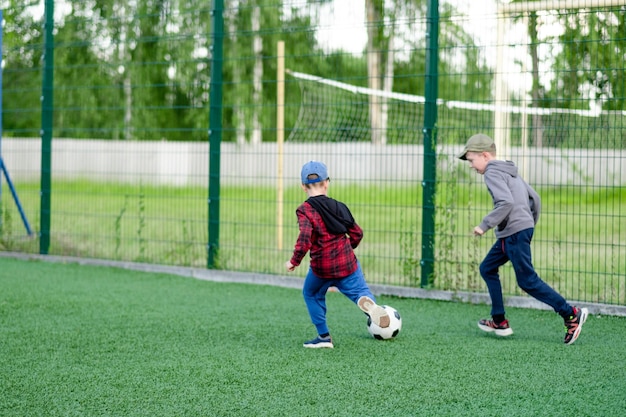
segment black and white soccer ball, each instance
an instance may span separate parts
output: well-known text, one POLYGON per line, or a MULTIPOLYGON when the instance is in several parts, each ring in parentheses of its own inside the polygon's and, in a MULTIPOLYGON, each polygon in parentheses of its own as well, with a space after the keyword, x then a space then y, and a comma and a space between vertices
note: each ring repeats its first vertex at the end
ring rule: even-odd
POLYGON ((385 305, 380 306, 385 309, 388 313, 390 318, 390 324, 387 328, 382 328, 372 322, 370 317, 368 317, 367 322, 367 328, 369 332, 375 339, 382 340, 386 340, 395 338, 400 332, 402 327, 402 319, 399 313, 395 308, 385 305))

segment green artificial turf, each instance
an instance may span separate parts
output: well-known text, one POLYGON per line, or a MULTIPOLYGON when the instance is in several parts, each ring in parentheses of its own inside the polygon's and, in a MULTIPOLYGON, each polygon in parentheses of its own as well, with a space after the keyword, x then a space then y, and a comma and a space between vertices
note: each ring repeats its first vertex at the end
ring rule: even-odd
POLYGON ((0 258, 0 416, 621 416, 626 415, 626 318, 590 316, 578 341, 570 347, 562 343, 564 332, 561 319, 553 312, 510 308, 507 315, 516 334, 506 339, 482 333, 474 322, 489 315, 489 306, 380 296, 379 302, 394 306, 403 316, 403 330, 394 341, 376 341, 368 334, 363 313, 338 292, 328 294, 328 318, 335 344, 335 349, 304 349, 301 342, 315 335, 299 290, 258 285, 209 282, 182 277, 109 268, 0 258))

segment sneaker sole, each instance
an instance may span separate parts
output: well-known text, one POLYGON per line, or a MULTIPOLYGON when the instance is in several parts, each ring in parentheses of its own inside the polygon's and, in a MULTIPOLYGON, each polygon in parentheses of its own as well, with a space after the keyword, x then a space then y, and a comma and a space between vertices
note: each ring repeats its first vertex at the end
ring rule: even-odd
POLYGON ((359 298, 358 303, 357 303, 359 307, 364 313, 368 314, 373 323, 382 328, 389 327, 390 323, 390 318, 386 310, 382 307, 378 305, 370 298, 366 296, 359 298))
POLYGON ((490 333, 494 332, 496 336, 504 337, 509 336, 513 334, 513 330, 511 328, 505 329, 495 329, 488 326, 483 326, 485 325, 478 324, 478 327, 483 331, 490 333))
POLYGON ((324 343, 310 344, 303 344, 303 347, 308 348, 334 348, 334 345, 330 342, 322 342, 324 343))
POLYGON ((580 322, 577 328, 574 333, 572 339, 568 342, 565 344, 569 345, 573 344, 577 339, 579 336, 582 329, 582 327, 586 320, 588 316, 588 309, 586 308, 581 308, 581 311, 580 322))

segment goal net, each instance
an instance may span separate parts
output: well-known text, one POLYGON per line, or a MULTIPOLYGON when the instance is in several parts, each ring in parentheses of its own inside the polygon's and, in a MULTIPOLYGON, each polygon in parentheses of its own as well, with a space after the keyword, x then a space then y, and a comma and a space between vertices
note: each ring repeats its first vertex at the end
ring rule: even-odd
MULTIPOLYGON (((299 72, 289 72, 290 76, 297 80, 301 90, 301 100, 298 115, 287 140, 294 142, 367 142, 372 140, 369 107, 370 99, 384 101, 384 144, 419 144, 423 141, 421 133, 423 127, 425 98, 423 96, 375 90, 299 72)), ((496 117, 503 115, 512 146, 529 146, 529 130, 533 128, 532 119, 540 119, 543 132, 543 142, 541 146, 547 147, 619 149, 624 146, 621 133, 626 129, 626 112, 618 111, 530 107, 520 100, 515 104, 501 106, 493 104, 439 99, 438 104, 438 127, 439 137, 449 144, 460 143, 477 131, 494 135, 496 117)))
POLYGON ((296 122, 287 140, 297 142, 367 142, 372 140, 369 112, 370 98, 385 100, 387 107, 387 115, 385 136, 387 143, 415 143, 416 132, 420 132, 420 126, 423 121, 424 97, 413 95, 386 92, 353 85, 304 73, 288 72, 292 77, 298 80, 301 92, 301 102, 296 122))

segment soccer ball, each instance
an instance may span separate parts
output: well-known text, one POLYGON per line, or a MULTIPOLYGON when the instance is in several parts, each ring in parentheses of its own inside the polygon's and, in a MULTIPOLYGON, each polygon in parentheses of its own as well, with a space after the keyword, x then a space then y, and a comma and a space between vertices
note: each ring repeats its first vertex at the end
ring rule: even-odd
POLYGON ((367 328, 369 332, 375 339, 382 340, 386 340, 395 338, 399 333, 402 327, 402 319, 398 311, 390 306, 384 305, 380 307, 385 309, 388 313, 390 317, 390 324, 387 328, 382 328, 372 322, 370 317, 368 317, 367 322, 367 328))

